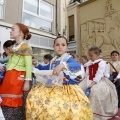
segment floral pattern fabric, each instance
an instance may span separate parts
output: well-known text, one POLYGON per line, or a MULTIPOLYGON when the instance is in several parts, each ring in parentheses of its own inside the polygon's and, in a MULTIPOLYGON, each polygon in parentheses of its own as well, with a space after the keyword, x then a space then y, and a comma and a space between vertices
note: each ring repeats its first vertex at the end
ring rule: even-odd
POLYGON ((30 91, 29 95, 28 95, 26 103, 27 103, 26 108, 26 120, 93 120, 92 108, 91 110, 90 105, 90 104, 88 99, 80 88, 76 85, 64 85, 62 86, 46 87, 43 85, 39 85, 30 91))
MULTIPOLYGON (((94 119, 97 120, 107 120, 113 117, 117 113, 118 109, 118 102, 117 93, 115 87, 115 85, 108 79, 104 77, 98 82, 98 83, 91 88, 91 92, 89 98, 91 105, 94 115, 94 119)), ((81 89, 85 92, 85 91, 87 88, 87 79, 84 79, 79 85, 81 89)))
POLYGON ((25 56, 32 55, 33 54, 31 46, 30 47, 27 43, 23 43, 20 47, 15 53, 21 55, 25 56))

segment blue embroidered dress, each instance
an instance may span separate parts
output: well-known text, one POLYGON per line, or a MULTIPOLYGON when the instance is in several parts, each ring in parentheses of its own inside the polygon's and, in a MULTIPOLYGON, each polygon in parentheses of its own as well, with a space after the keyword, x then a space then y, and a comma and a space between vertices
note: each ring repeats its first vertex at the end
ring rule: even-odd
POLYGON ((77 120, 93 120, 93 118, 92 109, 89 107, 90 105, 89 101, 83 92, 78 86, 79 80, 77 77, 79 76, 83 78, 84 76, 84 69, 82 65, 81 67, 81 64, 77 62, 69 55, 65 53, 60 57, 58 58, 57 56, 53 58, 49 64, 45 66, 43 66, 40 64, 36 67, 40 70, 51 70, 55 68, 57 66, 62 63, 65 65, 65 69, 63 71, 64 75, 68 80, 68 82, 66 81, 63 82, 63 87, 59 86, 47 87, 43 85, 38 86, 31 90, 27 98, 26 111, 26 118, 27 120, 31 120, 35 119, 40 120, 44 119, 45 120, 72 120, 70 119, 77 120))

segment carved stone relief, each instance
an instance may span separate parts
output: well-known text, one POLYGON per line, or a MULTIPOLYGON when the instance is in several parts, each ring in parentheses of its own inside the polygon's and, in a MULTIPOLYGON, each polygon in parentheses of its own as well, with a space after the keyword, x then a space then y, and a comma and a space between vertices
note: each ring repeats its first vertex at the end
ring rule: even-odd
POLYGON ((114 19, 115 24, 118 28, 119 31, 120 27, 120 14, 118 14, 114 19))
POLYGON ((90 20, 82 24, 81 23, 80 29, 81 27, 81 36, 82 52, 83 54, 88 55, 88 49, 92 46, 98 46, 102 51, 103 56, 107 58, 109 56, 111 51, 116 49, 117 50, 120 52, 120 10, 117 10, 113 9, 112 4, 113 1, 111 0, 107 0, 105 8, 105 17, 96 19, 90 20))
POLYGON ((113 13, 114 11, 113 7, 112 6, 112 0, 108 0, 106 3, 105 10, 105 14, 106 16, 113 13))

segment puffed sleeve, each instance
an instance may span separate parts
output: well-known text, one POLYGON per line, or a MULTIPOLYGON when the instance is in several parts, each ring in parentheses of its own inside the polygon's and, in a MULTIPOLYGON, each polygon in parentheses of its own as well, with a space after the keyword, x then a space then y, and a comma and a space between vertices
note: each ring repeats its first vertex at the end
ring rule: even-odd
POLYGON ((94 78, 93 77, 93 82, 94 80, 97 84, 99 82, 104 75, 105 70, 106 66, 106 62, 105 61, 101 61, 98 65, 99 66, 94 78))
POLYGON ((49 63, 46 65, 37 64, 39 65, 35 68, 38 68, 40 70, 49 70, 50 66, 50 63, 49 63))
POLYGON ((110 65, 111 64, 107 63, 106 64, 105 72, 104 73, 105 77, 109 78, 110 76, 110 65))
POLYGON ((26 73, 26 77, 25 80, 31 80, 32 78, 32 50, 31 45, 30 47, 27 43, 23 43, 19 49, 18 50, 17 52, 16 50, 16 54, 18 54, 24 56, 25 64, 26 73))
POLYGON ((16 50, 16 54, 22 55, 25 56, 32 56, 33 53, 32 50, 31 46, 26 43, 23 43, 19 49, 18 50, 17 52, 16 50))
POLYGON ((78 62, 76 62, 72 57, 68 59, 67 62, 63 62, 63 63, 65 67, 65 69, 63 70, 66 75, 70 75, 68 76, 72 79, 76 79, 75 78, 80 76, 81 80, 82 78, 83 80, 85 73, 83 66, 78 62))

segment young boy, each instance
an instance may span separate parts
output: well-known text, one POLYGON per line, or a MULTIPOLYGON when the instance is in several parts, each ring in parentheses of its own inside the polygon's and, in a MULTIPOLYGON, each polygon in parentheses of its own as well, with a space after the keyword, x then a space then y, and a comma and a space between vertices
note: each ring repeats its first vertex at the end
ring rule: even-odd
POLYGON ((111 54, 111 60, 113 60, 108 63, 106 68, 107 72, 106 77, 108 77, 115 85, 117 90, 118 98, 118 107, 120 107, 120 61, 118 60, 119 58, 119 52, 117 51, 112 51, 111 54))

